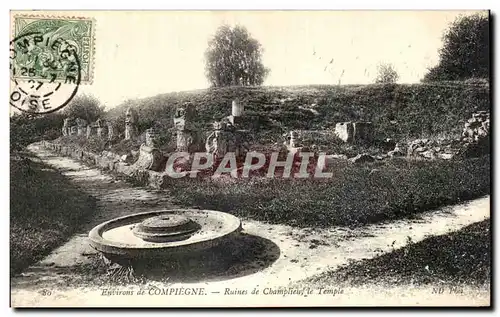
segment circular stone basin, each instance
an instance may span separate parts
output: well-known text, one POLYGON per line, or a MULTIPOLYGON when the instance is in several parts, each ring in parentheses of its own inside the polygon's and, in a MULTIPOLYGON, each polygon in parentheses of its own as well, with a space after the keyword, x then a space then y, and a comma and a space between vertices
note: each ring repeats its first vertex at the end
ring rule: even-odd
POLYGON ((204 250, 218 245, 233 234, 242 230, 241 221, 235 216, 218 211, 191 209, 176 209, 174 210, 162 210, 139 213, 113 219, 98 225, 89 232, 90 243, 93 248, 107 255, 131 257, 147 257, 157 255, 192 252, 204 250))
POLYGON ((195 232, 202 228, 200 225, 192 220, 178 214, 167 214, 148 218, 146 219, 134 227, 133 234, 143 240, 153 242, 166 242, 182 240, 186 239, 195 232))

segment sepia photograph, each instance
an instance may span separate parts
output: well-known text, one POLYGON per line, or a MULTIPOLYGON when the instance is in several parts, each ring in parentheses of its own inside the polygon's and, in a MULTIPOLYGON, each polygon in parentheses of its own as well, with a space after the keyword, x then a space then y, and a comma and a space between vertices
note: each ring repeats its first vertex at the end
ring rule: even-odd
POLYGON ((9 34, 10 206, 10 306, 14 308, 71 307, 75 308, 318 307, 490 307, 492 259, 490 218, 491 142, 490 138, 492 21, 491 12, 486 10, 318 10, 246 11, 100 10, 70 11, 10 10, 9 34))

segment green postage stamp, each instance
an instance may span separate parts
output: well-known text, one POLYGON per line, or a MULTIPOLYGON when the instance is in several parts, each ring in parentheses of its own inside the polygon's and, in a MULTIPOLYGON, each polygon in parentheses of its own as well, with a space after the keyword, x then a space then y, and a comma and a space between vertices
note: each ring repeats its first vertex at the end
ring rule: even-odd
MULTIPOLYGON (((16 40, 38 36, 45 41, 58 42, 71 46, 75 50, 78 57, 81 76, 80 84, 91 84, 93 80, 95 29, 95 20, 91 18, 79 17, 49 16, 39 16, 35 15, 18 15, 14 16, 13 35, 13 39, 16 40)), ((33 54, 18 54, 12 61, 14 68, 18 70, 12 77, 23 80, 42 80, 47 78, 43 74, 47 65, 57 59, 53 49, 48 48, 41 52, 33 52, 33 54)), ((27 45, 36 46, 31 43, 27 45)), ((40 45, 36 48, 39 49, 40 45)))

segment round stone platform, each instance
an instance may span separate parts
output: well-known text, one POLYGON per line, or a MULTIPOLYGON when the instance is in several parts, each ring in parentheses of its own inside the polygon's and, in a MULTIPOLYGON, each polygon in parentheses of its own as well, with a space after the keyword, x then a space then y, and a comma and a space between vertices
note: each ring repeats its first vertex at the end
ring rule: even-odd
POLYGON ((133 234, 143 240, 153 242, 166 242, 182 240, 186 239, 197 231, 201 229, 200 225, 192 220, 178 214, 167 214, 148 218, 134 227, 133 234))
POLYGON ((132 258, 139 257, 147 257, 161 255, 172 255, 180 253, 186 253, 208 249, 216 246, 242 230, 241 221, 235 216, 218 211, 190 209, 176 209, 174 210, 161 210, 134 214, 110 220, 95 227, 89 232, 90 243, 93 248, 107 256, 132 258))

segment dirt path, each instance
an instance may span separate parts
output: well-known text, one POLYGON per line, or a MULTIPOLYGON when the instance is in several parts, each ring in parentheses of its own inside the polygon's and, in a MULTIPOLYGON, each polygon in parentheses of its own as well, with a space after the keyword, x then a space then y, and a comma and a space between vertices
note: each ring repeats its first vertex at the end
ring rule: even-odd
POLYGON ((482 303, 490 302, 487 291, 470 288, 460 293, 434 295, 430 287, 396 287, 389 289, 372 286, 366 288, 344 289, 343 294, 311 296, 320 291, 316 289, 308 298, 301 295, 262 295, 264 289, 283 286, 360 259, 371 258, 404 246, 410 241, 417 242, 431 235, 438 235, 458 230, 467 225, 489 218, 489 196, 468 203, 422 214, 420 220, 402 220, 366 226, 355 230, 337 227, 318 230, 308 228, 300 229, 243 219, 244 234, 259 242, 259 255, 254 259, 235 264, 227 270, 199 277, 186 276, 172 280, 167 284, 153 277, 146 286, 132 285, 121 287, 98 287, 91 282, 73 283, 83 278, 71 269, 90 262, 95 253, 88 245, 86 238, 89 230, 100 222, 119 216, 159 208, 175 208, 166 194, 160 191, 134 187, 122 181, 116 180, 94 168, 90 168, 72 159, 60 157, 33 145, 30 150, 37 154, 42 160, 60 171, 84 191, 98 199, 98 209, 93 220, 83 225, 80 232, 40 262, 34 265, 21 275, 11 280, 12 305, 17 306, 70 305, 138 305, 142 306, 213 305, 284 305, 351 305, 359 303, 359 298, 368 298, 363 304, 375 303, 373 299, 384 295, 387 305, 410 305, 414 304, 439 305, 447 295, 448 305, 482 303), (155 295, 155 287, 161 289, 177 287, 205 288, 206 296, 177 296, 175 302, 168 300, 174 297, 155 295), (152 292, 151 296, 103 295, 103 289, 137 291, 145 287, 147 293, 152 292), (262 294, 250 296, 224 294, 228 288, 235 293, 250 292, 256 286, 262 294), (52 295, 48 296, 42 290, 50 290, 52 295))

